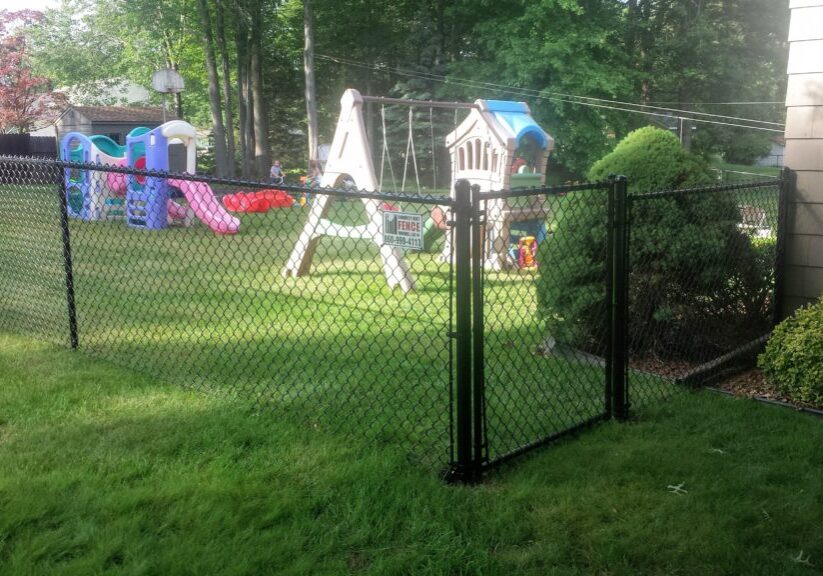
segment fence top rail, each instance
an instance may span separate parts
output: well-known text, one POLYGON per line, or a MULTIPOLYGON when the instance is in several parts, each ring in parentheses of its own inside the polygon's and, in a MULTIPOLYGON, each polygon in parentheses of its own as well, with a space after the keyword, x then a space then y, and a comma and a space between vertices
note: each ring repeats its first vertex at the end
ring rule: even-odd
POLYGON ((608 180, 598 182, 587 182, 579 184, 572 184, 552 186, 514 188, 507 190, 501 190, 481 192, 479 196, 480 200, 490 200, 497 199, 540 195, 557 196, 576 191, 608 189, 611 184, 608 180))
POLYGON ((217 185, 255 189, 276 189, 291 193, 304 193, 319 194, 350 199, 370 199, 421 204, 435 204, 445 206, 451 206, 455 203, 449 195, 418 194, 390 191, 371 191, 346 188, 314 187, 299 185, 277 184, 262 180, 251 180, 208 176, 188 173, 147 170, 102 164, 72 162, 46 158, 11 156, 0 155, 0 168, 5 164, 40 165, 58 169, 73 169, 107 173, 116 173, 130 175, 183 180, 217 185))
POLYGON ((761 188, 772 188, 776 190, 782 181, 782 179, 769 179, 771 180, 744 182, 729 184, 708 186, 656 191, 651 192, 630 194, 629 196, 633 201, 675 196, 688 194, 707 193, 714 193, 761 188))

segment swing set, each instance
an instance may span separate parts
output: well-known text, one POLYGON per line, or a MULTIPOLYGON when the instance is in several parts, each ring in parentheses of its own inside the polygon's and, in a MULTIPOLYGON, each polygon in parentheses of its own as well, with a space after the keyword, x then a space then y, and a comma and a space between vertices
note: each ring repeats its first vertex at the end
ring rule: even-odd
MULTIPOLYGON (((445 138, 451 161, 451 191, 455 181, 464 177, 484 191, 507 190, 511 187, 544 185, 547 159, 553 147, 553 139, 535 123, 525 103, 501 101, 481 100, 471 103, 427 101, 361 95, 356 89, 347 89, 341 99, 341 110, 320 186, 338 188, 348 179, 354 180, 357 189, 383 191, 386 163, 394 186, 397 178, 391 160, 387 137, 385 105, 409 106, 407 140, 401 191, 405 192, 410 162, 413 169, 417 192, 421 193, 420 173, 415 148, 413 124, 415 108, 429 108, 433 182, 437 183, 433 109, 451 109, 455 110, 455 125, 459 110, 467 110, 469 115, 445 138), (382 136, 380 175, 376 177, 362 106, 367 102, 380 103, 382 136), (531 156, 526 174, 512 174, 512 165, 518 149, 527 143, 531 156)), ((372 241, 378 248, 389 288, 399 287, 406 292, 414 289, 415 281, 401 249, 383 244, 383 218, 381 200, 361 198, 368 222, 359 226, 343 226, 327 218, 333 196, 319 193, 313 202, 305 225, 282 272, 285 277, 298 277, 310 274, 312 261, 320 240, 325 236, 372 241)), ((527 207, 510 207, 505 198, 487 201, 485 266, 496 270, 517 265, 508 252, 512 223, 525 220, 544 222, 549 213, 544 198, 536 197, 527 207)), ((447 234, 441 258, 447 261, 451 256, 451 245, 447 234)))

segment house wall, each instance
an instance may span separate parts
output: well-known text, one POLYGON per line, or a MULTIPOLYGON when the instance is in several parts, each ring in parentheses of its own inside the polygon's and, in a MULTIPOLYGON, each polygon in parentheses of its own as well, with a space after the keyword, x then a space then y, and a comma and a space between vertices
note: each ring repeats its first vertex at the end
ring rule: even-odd
POLYGON ((785 276, 785 314, 802 305, 811 302, 823 295, 823 0, 790 0, 791 17, 789 35, 788 86, 786 100, 787 114, 785 134, 785 165, 797 172, 797 187, 789 199, 785 276))

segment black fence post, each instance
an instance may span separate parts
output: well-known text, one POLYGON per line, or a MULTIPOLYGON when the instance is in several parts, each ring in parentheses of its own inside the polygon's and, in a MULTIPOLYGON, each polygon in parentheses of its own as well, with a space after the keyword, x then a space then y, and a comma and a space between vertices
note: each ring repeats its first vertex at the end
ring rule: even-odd
POLYGON ((478 464, 474 456, 473 433, 473 412, 472 313, 471 306, 472 302, 471 253, 473 212, 470 183, 462 178, 455 183, 454 228, 455 296, 455 349, 456 387, 455 414, 456 432, 455 436, 456 448, 456 459, 449 472, 448 479, 455 482, 474 482, 478 476, 478 464))
POLYGON ((614 359, 615 330, 614 299, 614 266, 615 260, 614 245, 615 233, 614 235, 616 175, 609 175, 609 182, 607 208, 607 233, 605 295, 606 311, 608 327, 607 333, 608 337, 606 353, 604 403, 604 410, 606 418, 611 418, 613 414, 613 390, 614 378, 613 373, 615 368, 614 359))
POLYGON ((611 265, 609 273, 611 284, 609 362, 607 366, 607 375, 609 382, 606 389, 611 392, 612 402, 611 415, 620 420, 628 419, 629 401, 627 372, 628 358, 628 282, 629 278, 628 209, 627 179, 622 175, 612 179, 609 202, 609 241, 611 265))
POLYGON ((473 367, 473 407, 474 461, 478 466, 486 460, 487 451, 485 417, 485 372, 484 339, 485 333, 484 318, 483 265, 485 257, 484 235, 482 229, 485 223, 485 212, 481 210, 480 187, 476 184, 471 186, 472 223, 471 230, 472 236, 471 240, 473 328, 472 333, 473 367))
POLYGON ((788 208, 790 199, 794 194, 796 186, 796 172, 784 166, 781 176, 778 197, 778 210, 775 259, 774 265, 775 269, 772 318, 772 325, 776 326, 783 318, 784 309, 785 261, 788 208))
POLYGON ((57 191, 59 198, 60 222, 62 234, 63 254, 66 289, 66 293, 69 327, 70 345, 72 349, 77 349, 79 343, 77 322, 73 273, 73 267, 68 216, 67 201, 67 197, 65 185, 64 168, 59 164, 53 164, 60 171, 59 175, 60 179, 57 191))

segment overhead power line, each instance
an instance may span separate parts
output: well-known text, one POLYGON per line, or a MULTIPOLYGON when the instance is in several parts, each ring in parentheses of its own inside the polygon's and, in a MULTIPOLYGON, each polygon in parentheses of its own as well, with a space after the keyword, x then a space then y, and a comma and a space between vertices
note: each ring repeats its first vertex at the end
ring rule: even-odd
POLYGON ((785 101, 750 101, 728 102, 685 102, 667 101, 669 102, 661 101, 647 102, 651 105, 658 104, 668 104, 691 105, 781 105, 785 105, 785 101))
POLYGON ((342 57, 334 57, 326 55, 315 55, 319 59, 366 69, 394 73, 405 76, 461 86, 476 89, 482 89, 509 93, 539 99, 597 108, 669 118, 685 119, 694 122, 752 129, 783 134, 784 130, 748 124, 748 122, 783 127, 781 123, 685 110, 652 106, 599 98, 580 96, 548 91, 541 91, 488 82, 444 76, 427 72, 414 71, 383 65, 366 63, 342 57), (735 121, 729 122, 693 117, 701 116, 735 121), (653 112, 649 110, 661 110, 669 113, 653 112), (679 111, 679 115, 672 114, 679 111))

